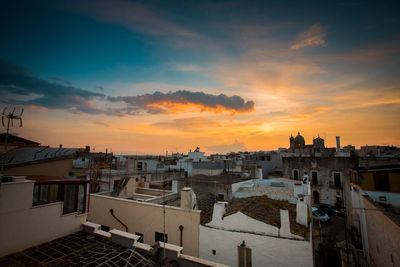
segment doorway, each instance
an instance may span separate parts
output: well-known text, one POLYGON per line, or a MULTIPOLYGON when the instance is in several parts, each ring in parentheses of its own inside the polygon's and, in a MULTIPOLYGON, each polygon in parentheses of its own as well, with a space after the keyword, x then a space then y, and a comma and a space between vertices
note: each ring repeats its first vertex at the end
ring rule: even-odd
POLYGON ((313 191, 313 198, 314 204, 319 204, 320 203, 319 196, 319 192, 317 191, 313 191))

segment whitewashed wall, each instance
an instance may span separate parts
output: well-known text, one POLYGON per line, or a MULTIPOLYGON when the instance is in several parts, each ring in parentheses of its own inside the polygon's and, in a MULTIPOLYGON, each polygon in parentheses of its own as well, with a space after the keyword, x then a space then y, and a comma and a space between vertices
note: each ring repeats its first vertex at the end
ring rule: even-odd
POLYGON ((206 226, 200 226, 200 257, 209 260, 216 262, 233 266, 238 266, 237 259, 238 259, 237 250, 237 246, 241 244, 244 239, 248 247, 252 249, 252 262, 254 267, 265 266, 271 267, 292 266, 300 267, 313 266, 312 253, 312 246, 310 241, 301 241, 244 233, 227 231, 223 230, 210 228, 206 226), (216 250, 216 255, 212 255, 212 250, 216 250))
POLYGON ((9 183, 2 183, 0 189, 0 257, 12 253, 53 240, 57 238, 65 236, 81 230, 82 223, 86 221, 87 213, 79 215, 75 213, 63 214, 63 202, 57 202, 49 204, 32 207, 33 192, 34 182, 30 180, 18 179, 18 181, 9 183))

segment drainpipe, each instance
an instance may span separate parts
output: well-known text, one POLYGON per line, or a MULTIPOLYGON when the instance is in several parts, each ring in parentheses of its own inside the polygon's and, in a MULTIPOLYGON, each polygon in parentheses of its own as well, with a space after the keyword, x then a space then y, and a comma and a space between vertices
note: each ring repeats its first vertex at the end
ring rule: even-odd
POLYGON ((128 227, 119 219, 114 215, 114 211, 115 210, 111 209, 109 210, 111 215, 122 225, 125 227, 125 231, 128 232, 128 227))
POLYGON ((183 229, 184 229, 183 225, 181 225, 179 226, 180 234, 180 245, 182 248, 183 244, 183 229))

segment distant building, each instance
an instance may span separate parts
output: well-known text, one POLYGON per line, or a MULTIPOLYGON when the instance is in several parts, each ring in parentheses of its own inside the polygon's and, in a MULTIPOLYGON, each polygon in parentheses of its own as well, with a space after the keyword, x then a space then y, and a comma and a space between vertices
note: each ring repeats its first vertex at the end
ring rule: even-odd
POLYGON ((318 152, 320 152, 325 149, 325 145, 324 140, 318 136, 317 138, 313 139, 313 144, 311 145, 306 145, 304 137, 298 132, 297 136, 295 138, 291 135, 289 139, 290 147, 287 151, 287 152, 292 153, 299 153, 308 154, 318 152))
POLYGON ((303 181, 305 178, 311 182, 312 200, 314 204, 322 203, 331 205, 342 206, 343 202, 342 190, 345 180, 349 180, 350 174, 350 169, 357 167, 357 160, 354 154, 347 152, 336 152, 336 148, 325 148, 323 139, 318 137, 313 140, 313 145, 305 145, 305 140, 299 133, 296 138, 290 137, 290 142, 291 146, 287 153, 282 153, 283 167, 283 176, 294 180, 303 181))
POLYGON ((245 166, 249 164, 254 164, 258 167, 261 168, 262 174, 262 179, 267 179, 269 178, 271 173, 273 173, 277 169, 281 169, 282 167, 282 161, 281 152, 279 151, 257 151, 259 152, 241 153, 240 154, 242 160, 242 164, 245 166))
POLYGON ((242 177, 238 174, 227 173, 227 174, 208 176, 210 175, 197 175, 190 177, 186 178, 182 178, 178 180, 178 190, 185 187, 192 187, 198 198, 202 198, 204 195, 208 195, 210 194, 214 196, 214 198, 220 201, 231 201, 233 196, 233 195, 240 186, 242 184, 250 179, 247 177, 242 177))
POLYGON ((344 146, 341 150, 341 151, 346 152, 352 152, 356 151, 356 150, 355 146, 351 145, 346 145, 348 146, 344 146))
POLYGON ((372 157, 370 156, 377 157, 386 157, 399 158, 400 156, 400 149, 394 146, 383 146, 375 145, 371 146, 367 145, 365 146, 361 146, 360 150, 358 151, 358 155, 361 157, 372 157))

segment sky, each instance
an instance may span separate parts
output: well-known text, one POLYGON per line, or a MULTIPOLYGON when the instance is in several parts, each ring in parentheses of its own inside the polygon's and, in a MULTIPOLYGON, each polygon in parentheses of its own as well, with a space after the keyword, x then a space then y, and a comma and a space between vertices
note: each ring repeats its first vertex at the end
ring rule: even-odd
POLYGON ((22 129, 14 125, 9 132, 50 146, 81 147, 88 145, 96 151, 111 151, 117 154, 162 154, 176 152, 185 153, 198 147, 207 153, 270 150, 289 146, 289 137, 300 132, 309 144, 319 134, 331 148, 335 146, 335 137, 340 136, 342 145, 400 145, 400 7, 396 1, 151 1, 9 1, 0 2, 0 107, 19 110, 24 108, 22 129))

